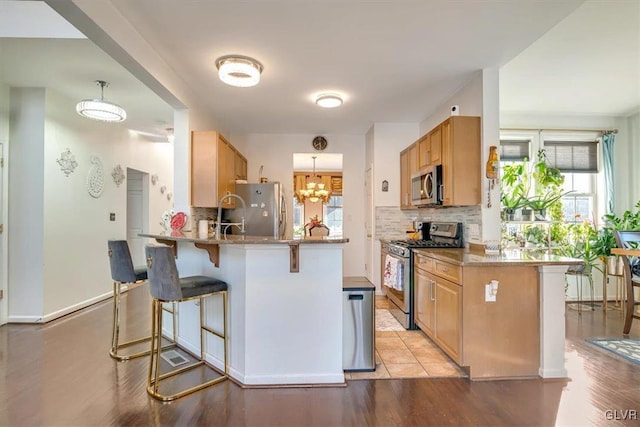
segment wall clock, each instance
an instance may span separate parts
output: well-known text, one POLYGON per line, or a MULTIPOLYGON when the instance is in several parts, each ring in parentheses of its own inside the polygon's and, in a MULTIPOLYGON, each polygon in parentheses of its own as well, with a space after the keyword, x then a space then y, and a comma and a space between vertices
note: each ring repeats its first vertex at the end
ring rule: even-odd
POLYGON ((312 144, 312 145, 315 150, 320 151, 325 150, 327 146, 327 141, 324 137, 320 136, 318 136, 313 139, 312 144))

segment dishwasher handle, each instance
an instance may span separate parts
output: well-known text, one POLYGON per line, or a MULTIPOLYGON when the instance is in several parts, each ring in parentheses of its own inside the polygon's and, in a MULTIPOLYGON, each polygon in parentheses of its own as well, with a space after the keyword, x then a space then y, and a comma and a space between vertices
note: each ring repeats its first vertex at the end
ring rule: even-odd
POLYGON ((350 294, 348 297, 349 300, 362 300, 364 299, 364 295, 362 294, 350 294))

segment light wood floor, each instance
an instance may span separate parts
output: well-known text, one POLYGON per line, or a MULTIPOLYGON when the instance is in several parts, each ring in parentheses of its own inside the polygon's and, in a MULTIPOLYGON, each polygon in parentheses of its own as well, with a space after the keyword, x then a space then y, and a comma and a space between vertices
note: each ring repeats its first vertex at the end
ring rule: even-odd
MULTIPOLYGON (((462 378, 367 380, 348 381, 348 387, 314 388, 244 389, 229 381, 168 404, 162 404, 148 397, 144 387, 148 360, 144 358, 122 363, 114 362, 108 355, 112 303, 105 302, 45 325, 7 325, 0 327, 0 426, 126 426, 169 425, 173 426, 226 425, 332 426, 367 425, 383 426, 470 425, 500 426, 605 425, 638 425, 638 420, 609 422, 607 416, 622 418, 623 411, 632 410, 640 412, 640 367, 585 342, 587 337, 621 337, 622 317, 618 311, 567 312, 567 337, 566 354, 569 379, 549 381, 527 380, 473 382, 462 378)), ((149 306, 147 286, 132 289, 123 299, 125 335, 140 336, 149 330, 149 306)), ((635 321, 630 336, 640 339, 640 321, 635 321)))

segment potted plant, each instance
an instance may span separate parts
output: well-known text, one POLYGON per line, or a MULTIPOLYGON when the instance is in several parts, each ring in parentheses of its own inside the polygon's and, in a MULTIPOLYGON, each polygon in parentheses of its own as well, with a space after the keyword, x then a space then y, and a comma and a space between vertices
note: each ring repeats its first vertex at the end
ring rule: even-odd
POLYGON ((614 230, 640 230, 640 200, 635 205, 636 211, 626 210, 620 217, 612 213, 603 216, 604 222, 604 226, 599 230, 592 243, 592 247, 597 255, 602 261, 607 263, 607 270, 616 274, 620 274, 621 265, 618 261, 618 257, 611 255, 611 248, 616 247, 616 242, 613 234, 614 230))
POLYGON ((571 193, 571 191, 560 193, 557 192, 557 190, 553 190, 538 196, 535 196, 526 200, 526 205, 533 210, 535 220, 546 220, 547 216, 547 209, 558 201, 567 194, 571 193))
POLYGON ((531 208, 534 212, 534 216, 536 220, 546 220, 547 216, 546 210, 555 204, 560 203, 561 198, 570 192, 563 192, 562 186, 564 182, 564 177, 559 169, 554 167, 549 167, 546 162, 546 156, 543 148, 537 151, 537 161, 532 165, 531 172, 533 183, 534 196, 530 197, 527 201, 527 206, 531 208))
POLYGON ((515 218, 515 214, 516 210, 524 206, 530 183, 526 168, 526 161, 522 163, 507 164, 503 166, 503 172, 501 178, 501 190, 500 199, 504 214, 504 220, 512 222, 515 218))

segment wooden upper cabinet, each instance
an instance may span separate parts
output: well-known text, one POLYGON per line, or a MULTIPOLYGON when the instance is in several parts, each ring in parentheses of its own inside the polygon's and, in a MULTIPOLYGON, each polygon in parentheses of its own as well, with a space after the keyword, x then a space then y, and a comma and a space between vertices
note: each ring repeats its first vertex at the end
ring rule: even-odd
POLYGON ((417 141, 418 147, 418 170, 422 170, 431 164, 430 155, 431 157, 430 150, 431 150, 430 145, 430 133, 421 138, 417 141))
POLYGON ((447 119, 400 153, 400 207, 404 209, 412 208, 410 198, 411 176, 426 167, 436 165, 442 165, 443 177, 442 181, 443 199, 443 206, 464 206, 479 205, 481 201, 482 172, 481 156, 480 117, 462 116, 452 116, 447 119))
POLYGON ((400 154, 400 205, 401 209, 411 208, 410 193, 410 182, 409 159, 409 149, 404 149, 400 154))
MULTIPOLYGON (((221 134, 215 131, 192 131, 191 144, 191 205, 197 207, 218 207, 219 199, 225 194, 235 192, 235 179, 246 179, 246 160, 221 134), (239 178, 243 173, 245 178, 239 178)), ((226 199, 221 208, 235 208, 235 199, 226 199)))
POLYGON ((414 174, 419 170, 418 167, 418 159, 419 155, 418 150, 418 146, 417 142, 412 145, 409 148, 408 160, 409 164, 409 179, 412 177, 410 176, 414 174))
POLYGON ((482 182, 481 171, 481 153, 480 118, 468 116, 452 116, 443 122, 440 127, 442 138, 441 162, 443 171, 443 206, 462 206, 479 205, 481 201, 482 182))
POLYGON ((439 126, 430 132, 429 142, 430 154, 430 165, 437 165, 441 164, 442 158, 441 159, 442 145, 442 135, 441 126, 439 126))

